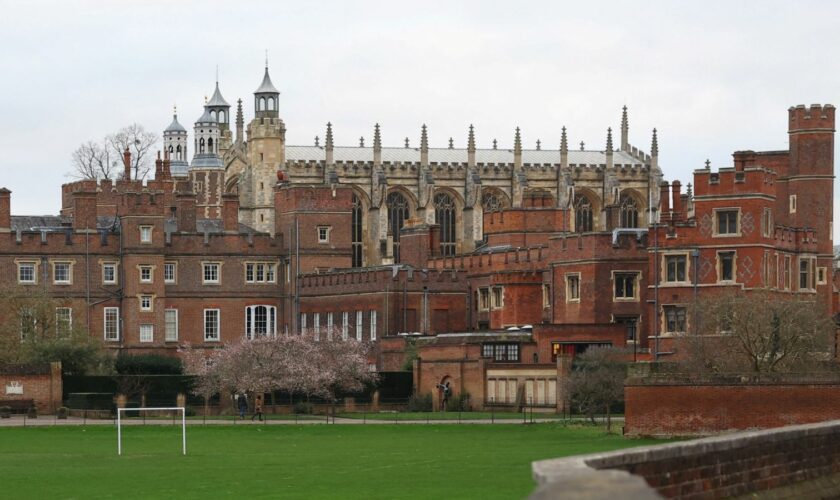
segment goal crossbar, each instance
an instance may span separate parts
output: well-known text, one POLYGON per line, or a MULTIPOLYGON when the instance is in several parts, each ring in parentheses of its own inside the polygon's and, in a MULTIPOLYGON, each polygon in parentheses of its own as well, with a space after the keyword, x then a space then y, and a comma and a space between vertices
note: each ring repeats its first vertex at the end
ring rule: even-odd
POLYGON ((117 419, 116 423, 117 427, 117 447, 118 455, 122 455, 121 423, 122 425, 122 412, 129 411, 180 411, 181 415, 182 443, 182 455, 186 455, 186 430, 185 407, 144 407, 142 408, 117 408, 117 419))

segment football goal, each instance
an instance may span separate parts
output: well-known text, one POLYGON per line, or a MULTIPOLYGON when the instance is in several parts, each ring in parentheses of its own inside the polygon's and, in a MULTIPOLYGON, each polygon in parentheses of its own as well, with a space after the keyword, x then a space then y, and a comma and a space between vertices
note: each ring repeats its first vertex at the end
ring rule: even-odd
POLYGON ((182 442, 182 454, 186 456, 186 430, 185 407, 149 407, 147 408, 117 408, 117 417, 116 421, 117 429, 117 447, 118 455, 122 455, 122 440, 123 412, 129 411, 133 412, 156 411, 171 411, 180 412, 181 418, 182 442))

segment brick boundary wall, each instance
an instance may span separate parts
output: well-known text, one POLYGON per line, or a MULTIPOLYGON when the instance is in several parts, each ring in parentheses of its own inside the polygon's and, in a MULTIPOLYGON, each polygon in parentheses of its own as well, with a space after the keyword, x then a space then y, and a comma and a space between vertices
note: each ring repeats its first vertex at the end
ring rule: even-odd
POLYGON ((56 409, 62 405, 62 378, 60 362, 53 362, 48 365, 38 366, 26 366, 12 367, 6 370, 0 371, 0 400, 33 400, 35 406, 40 414, 54 413, 56 409), (13 383, 18 384, 22 387, 23 394, 7 394, 7 386, 13 383))
POLYGON ((558 498, 623 499, 683 498, 688 499, 726 498, 774 489, 780 490, 794 496, 820 498, 840 496, 840 486, 831 479, 840 473, 840 419, 835 421, 800 425, 768 430, 743 432, 683 442, 636 448, 613 452, 539 461, 532 463, 533 476, 538 485, 531 498, 537 500, 558 498))
POLYGON ((840 419, 840 378, 836 373, 819 376, 798 377, 793 375, 760 380, 753 380, 736 377, 707 379, 683 378, 677 376, 629 378, 625 384, 625 434, 631 436, 703 436, 729 431, 770 428, 840 419))

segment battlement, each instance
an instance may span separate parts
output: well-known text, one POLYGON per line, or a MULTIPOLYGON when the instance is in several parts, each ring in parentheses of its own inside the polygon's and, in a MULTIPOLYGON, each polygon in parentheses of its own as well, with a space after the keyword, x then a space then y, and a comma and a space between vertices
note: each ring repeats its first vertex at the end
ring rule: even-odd
POLYGON ((778 175, 775 171, 756 164, 754 158, 754 152, 737 152, 733 154, 736 163, 735 167, 720 168, 716 171, 709 169, 694 170, 694 197, 735 195, 744 194, 763 194, 775 197, 776 193, 775 183, 778 175), (744 159, 744 156, 749 156, 749 159, 744 159))
POLYGON ((428 267, 436 269, 461 269, 468 270, 474 273, 480 270, 488 272, 495 270, 503 271, 545 266, 549 263, 547 248, 544 244, 525 248, 514 248, 510 247, 492 248, 470 254, 437 257, 428 260, 428 267))
POLYGON ((822 129, 834 132, 835 122, 835 107, 830 104, 821 105, 819 104, 812 104, 809 108, 804 105, 799 105, 789 108, 789 133, 822 129))
POLYGON ((452 269, 419 269, 403 266, 397 269, 396 274, 392 266, 387 267, 352 269, 338 269, 323 273, 309 273, 301 275, 300 284, 302 293, 318 293, 324 290, 331 292, 339 290, 346 285, 356 292, 381 292, 387 287, 386 282, 399 282, 399 287, 392 285, 395 290, 402 290, 403 282, 408 290, 421 290, 425 287, 433 287, 436 291, 455 290, 461 290, 465 281, 464 271, 452 269))

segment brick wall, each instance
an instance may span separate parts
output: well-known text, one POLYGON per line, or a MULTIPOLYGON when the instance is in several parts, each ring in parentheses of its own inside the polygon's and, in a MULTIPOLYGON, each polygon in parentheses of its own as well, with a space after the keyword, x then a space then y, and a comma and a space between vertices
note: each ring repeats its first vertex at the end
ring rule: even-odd
POLYGON ((56 362, 49 365, 33 367, 35 366, 12 367, 0 373, 0 400, 23 400, 32 399, 39 413, 51 413, 61 406, 62 393, 61 362, 56 362), (23 394, 7 393, 14 391, 10 386, 20 386, 23 394))
POLYGON ((632 435, 706 435, 725 431, 775 427, 840 419, 840 407, 836 403, 840 398, 840 377, 834 376, 819 380, 786 378, 752 382, 741 382, 735 378, 707 380, 681 379, 673 376, 651 378, 629 378, 625 387, 625 434, 632 435))
POLYGON ((838 494, 837 478, 840 471, 840 420, 755 432, 745 432, 684 442, 637 448, 614 452, 540 461, 532 464, 533 476, 540 486, 532 495, 531 499, 568 498, 621 498, 650 499, 663 497, 688 499, 725 498, 751 494, 769 494, 771 498, 835 498, 838 494))

